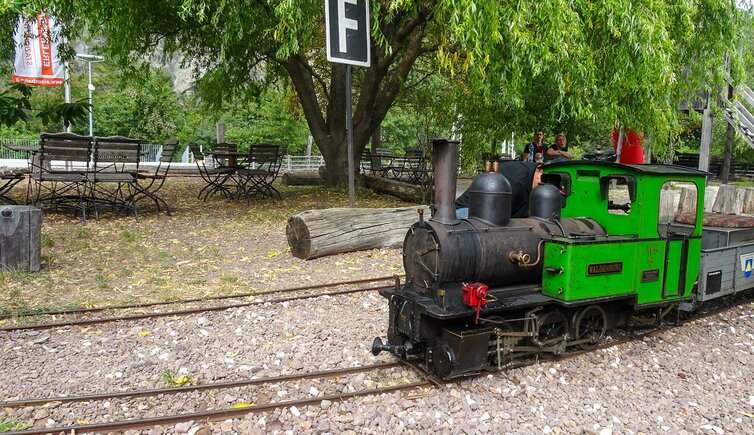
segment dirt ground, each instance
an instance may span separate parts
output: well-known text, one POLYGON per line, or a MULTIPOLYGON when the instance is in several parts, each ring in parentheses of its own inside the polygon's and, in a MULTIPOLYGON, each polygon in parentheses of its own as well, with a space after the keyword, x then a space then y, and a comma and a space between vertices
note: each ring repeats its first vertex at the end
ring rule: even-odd
MULTIPOLYGON (((199 177, 169 178, 163 189, 163 196, 173 209, 172 216, 148 210, 141 211, 138 218, 107 214, 98 220, 90 219, 85 223, 71 213, 43 213, 41 246, 41 271, 35 273, 15 272, 0 272, 0 313, 65 308, 97 307, 139 302, 164 301, 292 287, 312 283, 322 283, 402 273, 401 252, 397 249, 377 249, 303 261, 292 256, 286 240, 285 229, 288 218, 304 210, 348 206, 347 191, 323 188, 278 186, 284 200, 256 199, 249 201, 230 201, 218 196, 204 202, 195 198, 204 183, 199 177)), ((357 189, 356 207, 395 207, 411 205, 380 196, 366 189, 357 189)), ((18 185, 11 193, 20 203, 25 193, 25 186, 18 185)))

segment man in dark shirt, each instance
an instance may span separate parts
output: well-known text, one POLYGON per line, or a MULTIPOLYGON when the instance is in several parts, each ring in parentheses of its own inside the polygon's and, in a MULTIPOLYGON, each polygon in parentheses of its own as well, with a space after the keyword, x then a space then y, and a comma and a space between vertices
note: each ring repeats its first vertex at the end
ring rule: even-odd
POLYGON ((543 159, 545 151, 545 147, 543 143, 544 134, 541 130, 537 130, 534 135, 533 141, 526 145, 523 150, 522 155, 522 161, 529 162, 541 162, 543 159))
MULTIPOLYGON (((529 209, 529 197, 531 192, 534 187, 540 184, 542 172, 541 165, 533 162, 513 161, 505 161, 500 163, 499 172, 507 178, 512 188, 512 202, 511 207, 512 213, 511 217, 516 218, 528 217, 529 209)), ((455 205, 458 218, 464 219, 468 217, 469 197, 469 192, 467 189, 463 194, 456 199, 455 205)))

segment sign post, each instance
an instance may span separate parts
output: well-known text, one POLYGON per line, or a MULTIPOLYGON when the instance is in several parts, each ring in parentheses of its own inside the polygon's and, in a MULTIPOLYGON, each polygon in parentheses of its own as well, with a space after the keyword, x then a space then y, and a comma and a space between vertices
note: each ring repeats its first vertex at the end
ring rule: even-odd
POLYGON ((327 0, 325 7, 327 58, 330 62, 346 64, 346 115, 348 158, 349 206, 354 208, 355 200, 354 175, 353 131, 352 120, 352 65, 370 67, 370 38, 369 9, 368 0, 327 0))

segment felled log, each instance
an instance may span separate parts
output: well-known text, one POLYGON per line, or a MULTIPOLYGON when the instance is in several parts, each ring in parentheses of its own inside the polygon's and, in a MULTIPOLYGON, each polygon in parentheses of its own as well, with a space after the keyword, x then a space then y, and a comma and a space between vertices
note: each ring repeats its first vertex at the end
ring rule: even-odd
POLYGON ((681 190, 679 202, 677 209, 678 213, 691 213, 695 211, 697 207, 697 200, 698 194, 696 188, 687 187, 683 187, 681 190))
POLYGON ((364 182, 367 187, 383 194, 388 194, 404 201, 413 202, 422 202, 424 198, 424 190, 419 186, 378 176, 368 175, 364 175, 364 182))
POLYGON ((286 185, 293 186, 320 185, 325 185, 325 180, 321 178, 317 171, 306 171, 304 172, 288 172, 282 175, 282 183, 286 185))
POLYGON ((293 255, 302 259, 311 259, 328 255, 377 248, 394 248, 401 247, 408 229, 414 223, 418 221, 418 209, 424 210, 425 220, 431 215, 427 206, 416 206, 412 207, 378 209, 366 208, 339 208, 304 211, 293 217, 289 218, 286 229, 287 240, 293 255))
POLYGON ((737 188, 736 186, 728 185, 721 185, 713 206, 712 211, 716 213, 731 214, 740 214, 743 210, 743 202, 745 194, 745 189, 737 188))

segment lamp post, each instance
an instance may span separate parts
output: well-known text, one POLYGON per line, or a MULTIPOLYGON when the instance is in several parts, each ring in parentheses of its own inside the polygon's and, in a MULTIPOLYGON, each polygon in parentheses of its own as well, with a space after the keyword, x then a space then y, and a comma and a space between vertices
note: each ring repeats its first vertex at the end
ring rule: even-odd
POLYGON ((88 61, 88 88, 89 110, 89 136, 93 136, 93 116, 92 93, 94 87, 92 83, 92 63, 105 61, 103 56, 88 54, 76 54, 76 57, 88 61))

